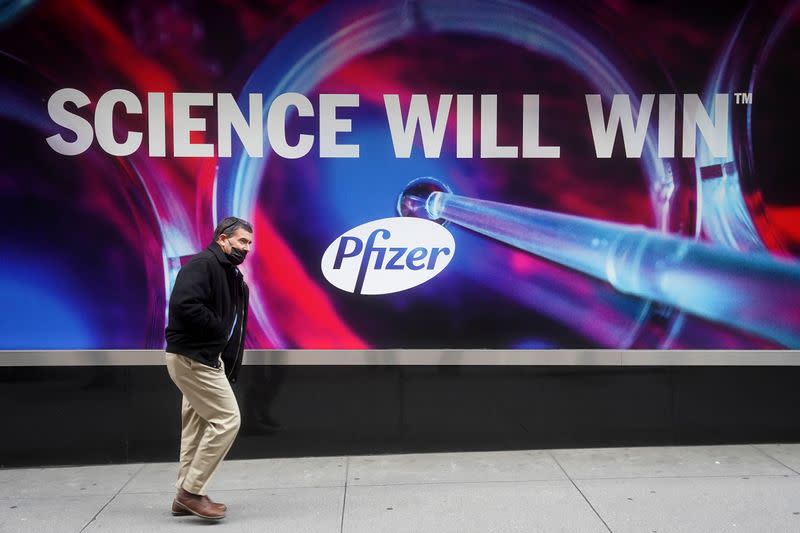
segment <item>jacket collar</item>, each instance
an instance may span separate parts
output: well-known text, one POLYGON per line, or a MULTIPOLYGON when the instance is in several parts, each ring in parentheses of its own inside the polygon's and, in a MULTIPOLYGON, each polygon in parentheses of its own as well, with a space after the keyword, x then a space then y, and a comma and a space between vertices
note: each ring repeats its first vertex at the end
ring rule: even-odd
POLYGON ((222 265, 232 268, 234 265, 230 261, 222 250, 218 243, 212 242, 207 249, 212 252, 212 253, 222 265))

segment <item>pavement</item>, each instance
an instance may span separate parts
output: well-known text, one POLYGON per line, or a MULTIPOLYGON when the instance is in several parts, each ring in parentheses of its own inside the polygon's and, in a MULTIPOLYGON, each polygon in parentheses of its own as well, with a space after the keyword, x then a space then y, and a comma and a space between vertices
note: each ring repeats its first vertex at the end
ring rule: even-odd
POLYGON ((757 444, 747 445, 540 450, 246 460, 225 461, 210 486, 209 496, 229 506, 225 520, 211 522, 195 517, 173 517, 169 512, 177 469, 176 463, 154 463, 0 470, 0 532, 174 532, 213 526, 213 532, 430 533, 539 532, 702 532, 800 532, 800 444, 757 444))

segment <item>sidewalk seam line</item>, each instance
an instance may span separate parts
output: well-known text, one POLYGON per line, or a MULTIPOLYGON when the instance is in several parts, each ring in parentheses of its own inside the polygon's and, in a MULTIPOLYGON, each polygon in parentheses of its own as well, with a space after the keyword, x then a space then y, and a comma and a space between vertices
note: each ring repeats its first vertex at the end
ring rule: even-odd
POLYGON ((575 482, 569 475, 552 452, 547 452, 550 456, 556 463, 573 486, 577 490, 581 496, 590 507, 595 514, 601 521, 606 528, 610 533, 614 533, 609 526, 594 506, 588 499, 575 482))
POLYGON ((344 529, 344 522, 346 507, 347 490, 348 486, 349 472, 350 456, 347 456, 346 461, 345 481, 342 508, 340 526, 340 533, 343 533, 344 529))
POLYGON ((796 474, 800 475, 800 472, 792 468, 763 450, 762 450, 756 445, 751 444, 750 446, 762 454, 783 466, 796 474))
POLYGON ((136 478, 147 465, 147 463, 144 463, 118 490, 97 512, 80 530, 80 533, 82 533, 90 524, 96 520, 96 519, 105 509, 122 491, 134 478, 136 478))

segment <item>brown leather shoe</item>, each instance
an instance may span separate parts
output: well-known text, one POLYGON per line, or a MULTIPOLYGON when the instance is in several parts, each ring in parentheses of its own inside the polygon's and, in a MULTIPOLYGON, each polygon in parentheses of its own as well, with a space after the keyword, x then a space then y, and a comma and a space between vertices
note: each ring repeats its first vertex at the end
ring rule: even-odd
POLYGON ((226 512, 228 507, 224 504, 215 502, 212 500, 206 495, 205 495, 201 497, 205 499, 213 505, 218 507, 222 512, 226 512))
POLYGON ((178 504, 177 499, 174 499, 172 503, 171 512, 173 516, 187 516, 192 514, 186 510, 178 504))
POLYGON ((222 504, 218 504, 213 502, 206 496, 197 495, 180 488, 173 502, 172 509, 173 515, 179 515, 192 514, 207 519, 220 519, 225 517, 225 513, 226 507, 222 504))
MULTIPOLYGON (((174 516, 187 516, 193 514, 181 506, 177 503, 177 496, 173 501, 171 511, 174 516)), ((227 511, 227 505, 215 502, 207 496, 202 496, 201 498, 205 499, 218 509, 222 511, 223 513, 227 511)))

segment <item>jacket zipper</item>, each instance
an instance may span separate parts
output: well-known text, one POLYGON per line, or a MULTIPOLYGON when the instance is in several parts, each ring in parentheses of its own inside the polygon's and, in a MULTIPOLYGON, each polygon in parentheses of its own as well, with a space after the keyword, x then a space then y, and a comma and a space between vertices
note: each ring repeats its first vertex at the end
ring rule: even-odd
POLYGON ((244 293, 240 286, 240 303, 242 303, 242 318, 239 322, 239 327, 237 348, 237 352, 235 357, 234 362, 228 374, 228 378, 230 379, 237 365, 239 358, 239 352, 242 351, 243 352, 242 340, 243 326, 245 311, 244 307, 245 303, 241 301, 243 299, 244 293))
MULTIPOLYGON (((242 337, 242 332, 243 328, 241 324, 240 326, 238 336, 238 342, 237 353, 230 371, 228 375, 229 379, 234 371, 237 365, 239 358, 239 354, 240 350, 239 347, 244 348, 241 347, 242 337)), ((241 351, 243 352, 243 348, 241 351)))

